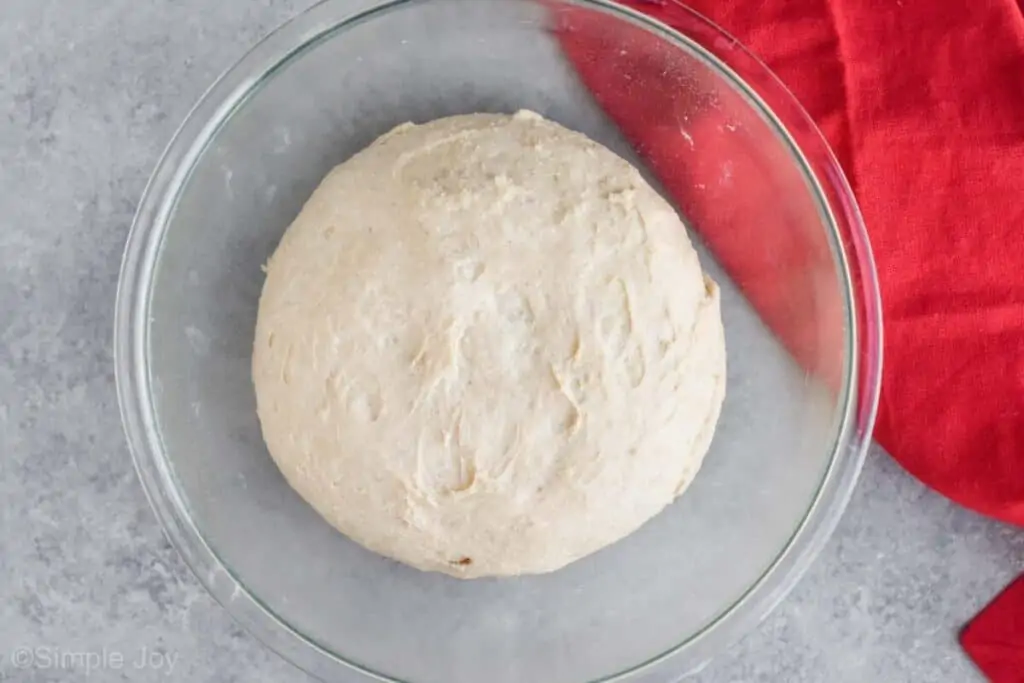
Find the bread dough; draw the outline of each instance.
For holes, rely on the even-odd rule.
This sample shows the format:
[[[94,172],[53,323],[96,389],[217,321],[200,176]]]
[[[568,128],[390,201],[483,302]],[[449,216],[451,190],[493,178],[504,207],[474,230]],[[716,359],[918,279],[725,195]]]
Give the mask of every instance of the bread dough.
[[[678,215],[629,163],[587,138],[527,111],[514,115],[470,115],[399,127],[330,173],[296,219],[268,264],[256,329],[253,368],[259,418],[270,453],[291,486],[339,531],[373,551],[416,567],[465,578],[551,572],[634,532],[685,490],[701,465],[719,415],[725,391],[725,348],[717,286],[704,274]]]

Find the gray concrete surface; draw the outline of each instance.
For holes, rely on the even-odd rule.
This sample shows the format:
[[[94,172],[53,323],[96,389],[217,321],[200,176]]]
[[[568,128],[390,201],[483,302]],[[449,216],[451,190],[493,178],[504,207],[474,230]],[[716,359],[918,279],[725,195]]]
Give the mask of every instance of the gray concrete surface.
[[[119,423],[114,387],[111,341],[112,307],[122,246],[143,184],[175,127],[211,80],[271,28],[308,4],[308,0],[4,0],[0,5],[0,679],[29,682],[72,681],[306,682],[310,680],[239,629],[204,592],[163,537],[137,483]],[[760,683],[798,681],[813,683],[956,683],[982,680],[956,645],[956,630],[1024,568],[1024,533],[957,508],[917,484],[876,448],[840,529],[810,573],[771,618],[695,678],[701,683]]]

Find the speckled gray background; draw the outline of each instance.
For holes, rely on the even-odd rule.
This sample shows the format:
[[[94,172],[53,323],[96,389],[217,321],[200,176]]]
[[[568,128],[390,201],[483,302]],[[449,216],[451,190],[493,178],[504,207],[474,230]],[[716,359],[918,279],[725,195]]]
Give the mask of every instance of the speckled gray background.
[[[306,0],[1,0],[0,11],[0,679],[29,682],[72,681],[306,682],[310,680],[249,637],[205,594],[164,539],[138,485],[122,435],[115,398],[111,343],[112,307],[122,246],[143,184],[174,129],[209,83],[263,34],[310,3]],[[1024,568],[1024,533],[960,510],[919,486],[877,448],[870,454],[862,482],[835,538],[798,588],[762,626],[694,679],[702,683],[808,682],[837,683],[897,683],[981,681],[954,641],[958,628]],[[135,666],[143,653],[151,658],[143,669]],[[26,649],[37,659],[24,669]]]

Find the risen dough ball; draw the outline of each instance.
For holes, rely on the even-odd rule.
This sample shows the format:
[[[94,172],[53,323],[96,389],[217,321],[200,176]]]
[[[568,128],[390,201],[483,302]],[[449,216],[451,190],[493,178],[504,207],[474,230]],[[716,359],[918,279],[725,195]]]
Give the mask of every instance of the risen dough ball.
[[[717,286],[705,277],[679,217],[630,164],[587,138],[527,112],[513,116],[471,115],[400,127],[330,173],[288,231],[269,264],[258,315],[253,364],[259,417],[270,453],[290,484],[334,527],[369,549],[419,568],[465,578],[553,571],[625,537],[663,509],[691,483],[709,446],[725,393],[725,352]]]

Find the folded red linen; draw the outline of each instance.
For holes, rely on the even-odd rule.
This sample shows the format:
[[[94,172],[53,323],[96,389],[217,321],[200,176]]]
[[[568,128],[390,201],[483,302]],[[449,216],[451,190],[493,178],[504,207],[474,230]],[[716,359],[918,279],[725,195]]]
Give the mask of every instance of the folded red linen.
[[[981,670],[995,683],[1024,683],[1024,577],[1020,577],[961,633],[961,642]]]

